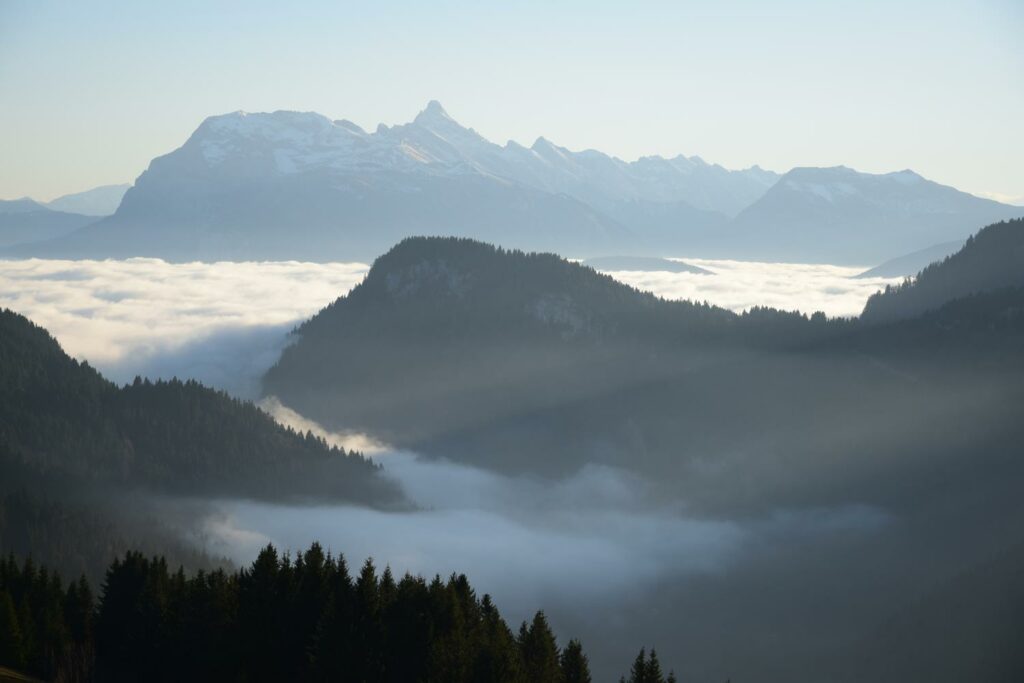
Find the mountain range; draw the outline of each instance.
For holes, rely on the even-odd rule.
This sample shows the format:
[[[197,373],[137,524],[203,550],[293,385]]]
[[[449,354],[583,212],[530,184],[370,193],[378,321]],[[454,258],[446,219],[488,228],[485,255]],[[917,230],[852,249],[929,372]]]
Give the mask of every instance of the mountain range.
[[[874,176],[843,168],[799,168],[782,175],[762,169],[729,170],[696,157],[643,157],[630,163],[594,150],[572,151],[539,137],[529,148],[513,141],[498,146],[453,119],[434,100],[411,123],[368,131],[351,122],[302,112],[234,113],[207,118],[180,148],[155,159],[126,193],[115,214],[57,239],[20,246],[6,253],[21,256],[90,257],[158,256],[169,260],[243,260],[247,259],[370,260],[401,239],[415,235],[448,235],[470,237],[514,248],[550,251],[581,258],[613,254],[656,256],[701,255],[874,264],[902,253],[965,237],[986,223],[1023,214],[1024,210],[982,199],[934,183],[908,171]]]

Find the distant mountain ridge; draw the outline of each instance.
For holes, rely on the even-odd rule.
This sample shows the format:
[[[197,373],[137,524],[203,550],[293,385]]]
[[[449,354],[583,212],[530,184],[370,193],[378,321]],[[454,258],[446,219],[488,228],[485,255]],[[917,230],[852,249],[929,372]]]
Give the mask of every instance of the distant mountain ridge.
[[[512,248],[556,252],[576,259],[605,254],[660,256],[715,254],[741,258],[876,263],[898,254],[966,236],[984,224],[1024,213],[1024,209],[999,204],[934,184],[909,171],[875,177],[848,169],[794,169],[784,176],[756,167],[733,171],[695,157],[643,157],[630,163],[594,150],[574,152],[540,137],[529,148],[513,141],[498,146],[452,119],[434,100],[409,123],[367,131],[353,123],[309,112],[233,113],[207,118],[180,148],[155,159],[125,195],[116,213],[65,238],[12,250],[13,255],[77,257],[157,256],[170,260],[244,260],[249,259],[370,260],[406,236],[447,235],[474,238]]]
[[[958,251],[964,246],[965,240],[954,240],[894,258],[855,276],[859,279],[878,277],[886,278],[897,277],[912,277],[929,265],[935,262],[940,261]]]
[[[30,199],[24,198],[15,200],[0,200],[0,248],[27,242],[47,240],[69,234],[78,229],[95,221],[95,217],[55,210]]]
[[[101,217],[111,215],[115,213],[126,191],[130,188],[130,184],[104,185],[80,192],[63,195],[46,203],[47,207],[54,210],[90,216]]]
[[[909,170],[877,175],[861,173],[843,166],[831,168],[797,168],[788,172],[762,197],[741,212],[725,230],[740,254],[760,258],[854,264],[876,264],[895,255],[965,238],[987,224],[1024,215],[1024,209],[973,196],[928,180]]]

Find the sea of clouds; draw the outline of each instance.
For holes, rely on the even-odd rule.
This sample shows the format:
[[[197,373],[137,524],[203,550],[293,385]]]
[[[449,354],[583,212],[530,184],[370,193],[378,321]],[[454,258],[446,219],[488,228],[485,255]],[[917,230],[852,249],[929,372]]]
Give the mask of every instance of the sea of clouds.
[[[811,510],[780,510],[761,518],[694,518],[678,503],[655,500],[646,481],[621,470],[592,465],[561,481],[508,476],[391,449],[368,435],[329,433],[270,397],[259,404],[281,422],[375,457],[419,509],[386,511],[348,506],[284,506],[241,500],[164,502],[167,520],[182,519],[182,531],[209,552],[246,565],[266,542],[295,552],[317,539],[355,564],[370,556],[394,569],[427,575],[466,572],[480,592],[492,592],[506,615],[516,622],[544,606],[562,635],[586,635],[596,668],[607,672],[629,660],[639,643],[671,643],[659,621],[658,584],[676,587],[747,564],[766,547],[800,547],[807,539],[871,533],[888,523],[884,512],[858,506]],[[49,330],[69,353],[90,363],[116,382],[129,382],[136,374],[151,377],[192,377],[242,397],[260,398],[259,378],[276,361],[293,327],[359,283],[369,266],[359,263],[172,263],[141,259],[98,261],[30,260],[0,262],[0,306],[13,309]],[[758,305],[837,315],[857,315],[868,296],[891,280],[852,278],[859,270],[823,265],[774,264],[688,259],[713,275],[658,272],[614,272],[614,278],[668,298],[701,299],[739,311]]]
[[[363,263],[236,262],[171,264],[158,259],[137,258],[125,260],[83,261],[34,259],[0,262],[0,306],[11,308],[49,330],[70,354],[97,367],[115,382],[129,382],[136,374],[152,377],[192,377],[244,397],[258,396],[258,379],[276,360],[294,326],[352,288],[369,270]],[[858,315],[869,295],[895,280],[852,278],[860,269],[826,265],[776,264],[720,260],[686,259],[714,274],[621,271],[611,273],[616,279],[667,298],[706,301],[738,311],[761,305],[810,313],[819,310],[833,316]]]
[[[849,317],[859,315],[868,297],[886,285],[899,283],[903,278],[855,278],[866,269],[822,264],[772,263],[687,258],[683,262],[711,271],[712,275],[658,271],[620,271],[608,273],[618,280],[669,299],[685,299],[708,302],[739,312],[759,305],[785,310],[797,310],[809,314],[820,310],[831,317]]]

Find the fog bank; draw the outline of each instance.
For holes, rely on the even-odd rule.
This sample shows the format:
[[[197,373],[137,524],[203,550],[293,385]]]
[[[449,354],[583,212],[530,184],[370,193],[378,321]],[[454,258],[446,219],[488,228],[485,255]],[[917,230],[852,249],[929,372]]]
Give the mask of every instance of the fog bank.
[[[279,357],[288,330],[349,290],[362,279],[369,267],[363,263],[233,262],[171,264],[158,259],[138,258],[125,260],[83,261],[34,259],[0,262],[0,306],[11,308],[50,330],[70,355],[89,362],[117,382],[128,382],[137,374],[152,377],[192,377],[244,397],[257,397],[259,376]],[[667,298],[704,300],[738,311],[758,305],[810,312],[821,310],[831,315],[855,315],[872,293],[894,279],[851,279],[860,269],[823,265],[775,264],[687,258],[689,263],[714,271],[715,275],[623,271],[611,273],[616,279]]]

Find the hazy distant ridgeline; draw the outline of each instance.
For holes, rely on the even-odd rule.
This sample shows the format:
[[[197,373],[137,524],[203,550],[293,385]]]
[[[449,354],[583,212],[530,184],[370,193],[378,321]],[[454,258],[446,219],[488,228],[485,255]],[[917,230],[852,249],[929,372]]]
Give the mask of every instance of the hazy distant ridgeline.
[[[99,186],[82,192],[63,195],[46,203],[47,207],[54,210],[80,214],[82,215],[99,217],[112,215],[117,209],[126,191],[130,188],[129,184]]]
[[[371,260],[405,237],[428,234],[471,237],[512,248],[551,251],[575,258],[613,254],[670,256],[687,255],[868,265],[970,234],[979,225],[1024,214],[1024,210],[982,199],[933,183],[909,171],[872,176],[844,168],[796,168],[782,176],[756,167],[733,172],[695,157],[645,157],[629,163],[594,150],[574,152],[540,138],[529,148],[513,142],[498,146],[457,123],[434,101],[410,123],[367,132],[350,122],[302,112],[235,113],[207,118],[181,147],[155,159],[125,195],[115,214],[65,236],[40,233],[27,243],[7,251],[8,255],[71,258],[159,257],[170,260]]]
[[[28,199],[0,201],[0,248],[23,243],[50,239],[71,233],[77,229],[95,221],[96,217],[54,210]]]
[[[717,248],[722,249],[722,255],[773,261],[815,262],[822,261],[845,264],[876,264],[889,258],[969,236],[981,226],[997,221],[1024,216],[1024,209],[977,197],[928,180],[909,170],[879,175],[866,174],[844,167],[829,168],[797,168],[788,172],[759,199],[740,213],[732,223],[724,227]]]

